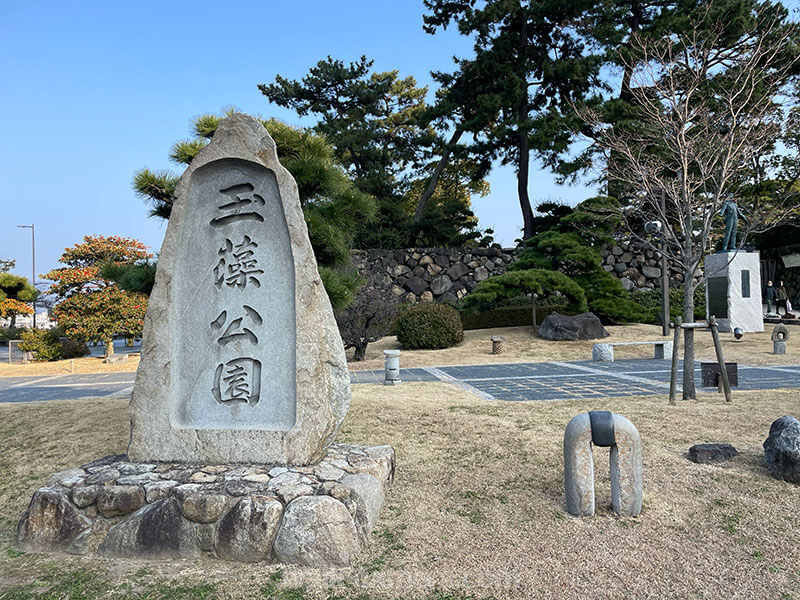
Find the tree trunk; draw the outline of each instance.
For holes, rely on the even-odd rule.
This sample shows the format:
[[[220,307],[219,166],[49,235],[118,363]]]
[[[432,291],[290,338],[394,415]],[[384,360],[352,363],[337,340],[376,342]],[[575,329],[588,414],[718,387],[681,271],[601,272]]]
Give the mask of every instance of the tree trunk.
[[[104,341],[105,353],[106,357],[109,357],[114,354],[113,337],[111,339],[107,340]]]
[[[446,146],[438,163],[433,173],[426,189],[420,198],[414,214],[408,245],[408,247],[414,247],[418,236],[418,231],[416,226],[420,221],[424,212],[425,206],[435,191],[440,177],[449,161],[453,146],[457,143],[464,131],[459,127],[454,132]]]
[[[688,328],[684,330],[683,389],[682,396],[683,400],[696,399],[696,392],[694,378],[694,329]],[[684,300],[683,323],[694,323],[694,292],[691,272],[687,269],[684,276]]]
[[[520,79],[522,88],[517,111],[518,145],[518,195],[523,218],[523,241],[531,238],[534,234],[534,225],[533,214],[528,193],[530,151],[529,145],[529,133],[527,124],[529,109],[529,105],[526,70],[524,57],[528,44],[528,23],[525,11],[520,3],[519,11],[520,25],[520,38],[519,59],[520,63],[517,75]]]
[[[365,354],[368,344],[366,342],[362,344],[361,343],[354,345],[354,350],[355,348],[354,354],[353,361],[363,361],[365,358]]]
[[[529,147],[527,130],[520,131],[518,172],[517,176],[518,182],[518,195],[523,218],[523,232],[522,237],[523,241],[530,239],[534,234],[534,225],[533,214],[528,193],[529,169]]]

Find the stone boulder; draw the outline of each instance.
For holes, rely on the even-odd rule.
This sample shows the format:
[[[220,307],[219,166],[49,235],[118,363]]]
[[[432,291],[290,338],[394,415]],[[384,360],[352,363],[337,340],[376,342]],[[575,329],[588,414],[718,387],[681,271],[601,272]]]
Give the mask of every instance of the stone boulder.
[[[74,538],[90,528],[92,523],[67,499],[64,488],[45,487],[36,491],[31,500],[17,527],[17,540],[20,547],[27,549],[49,549],[66,550]]]
[[[280,524],[283,507],[276,498],[267,496],[253,496],[241,500],[220,522],[217,529],[217,555],[222,559],[249,562],[256,562],[268,559],[271,554],[271,548]]]
[[[730,444],[718,443],[711,443],[709,444],[698,444],[689,448],[688,455],[689,460],[696,463],[703,464],[709,464],[726,461],[738,455],[738,451]]]
[[[575,316],[568,316],[554,312],[543,319],[538,331],[539,337],[546,340],[563,341],[586,340],[608,337],[609,333],[605,330],[597,316],[590,312],[583,313]]]
[[[141,509],[129,518],[111,527],[106,538],[98,547],[98,551],[101,555],[118,557],[161,558],[190,558],[198,556],[201,552],[198,537],[198,526],[183,517],[179,500],[175,498],[161,499]]]
[[[355,522],[361,535],[366,536],[373,528],[379,516],[384,500],[384,492],[381,482],[374,476],[364,473],[352,475],[346,475],[341,480],[341,484],[350,488],[350,498],[355,504]]]
[[[275,540],[274,548],[277,558],[284,563],[314,566],[343,566],[348,564],[350,560],[359,550],[359,535],[351,513],[342,502],[329,496],[299,497],[287,506],[280,529]]]
[[[769,471],[774,477],[796,484],[800,484],[800,421],[793,416],[783,416],[772,423],[768,437],[763,443],[766,464]]]

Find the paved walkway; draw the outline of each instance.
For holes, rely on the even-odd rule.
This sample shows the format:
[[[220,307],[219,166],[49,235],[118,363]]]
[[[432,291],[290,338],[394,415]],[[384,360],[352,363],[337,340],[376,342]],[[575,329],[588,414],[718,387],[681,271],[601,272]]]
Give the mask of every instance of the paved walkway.
[[[17,377],[6,377],[0,378],[0,403],[18,403],[67,399],[71,400],[90,397],[113,397],[130,395],[135,377],[135,372],[118,372],[114,373],[78,374]]]
[[[576,362],[523,363],[465,366],[430,367],[401,369],[400,376],[402,381],[447,381],[487,400],[526,401],[664,394],[669,392],[670,361],[633,359],[610,362],[580,361]],[[790,388],[800,388],[800,366],[762,367],[739,365],[739,390]],[[385,375],[382,371],[351,371],[352,383],[382,383]],[[696,362],[694,370],[696,384],[700,390],[700,363]],[[682,369],[681,363],[678,383],[680,388]]]
[[[579,398],[599,398],[620,396],[666,394],[669,388],[670,361],[637,359],[608,362],[587,361],[430,367],[401,369],[401,381],[446,381],[486,400],[525,401],[565,400]],[[0,403],[17,403],[97,397],[127,397],[131,392],[136,373],[78,374],[0,378]],[[800,366],[758,367],[739,365],[739,390],[800,388]],[[352,384],[383,383],[384,371],[351,371]],[[700,387],[700,362],[695,364],[695,382]]]

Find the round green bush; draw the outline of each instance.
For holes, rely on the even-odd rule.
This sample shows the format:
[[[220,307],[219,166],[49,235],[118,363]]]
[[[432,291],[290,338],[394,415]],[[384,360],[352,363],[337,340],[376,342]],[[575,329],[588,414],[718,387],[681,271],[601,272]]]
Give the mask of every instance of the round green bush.
[[[76,341],[63,336],[63,330],[59,328],[54,328],[49,330],[26,330],[20,335],[22,342],[19,346],[21,350],[32,353],[34,361],[51,361],[86,356],[91,352],[85,343]]]
[[[62,337],[60,341],[62,348],[62,358],[64,359],[77,358],[89,355],[90,354],[90,350],[86,343],[71,339]]]
[[[410,307],[399,316],[395,325],[398,341],[406,349],[434,349],[447,348],[462,342],[464,337],[462,324],[458,311],[450,305],[442,304],[418,304]]]
[[[34,361],[55,361],[63,358],[63,349],[59,340],[58,331],[54,330],[29,329],[23,332],[20,337],[22,341],[19,346],[20,350],[32,353]]]

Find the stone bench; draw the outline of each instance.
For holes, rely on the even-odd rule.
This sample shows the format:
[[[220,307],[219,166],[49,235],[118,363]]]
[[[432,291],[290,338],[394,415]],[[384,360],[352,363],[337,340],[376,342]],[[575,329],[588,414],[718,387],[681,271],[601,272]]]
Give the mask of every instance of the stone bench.
[[[592,359],[596,361],[614,361],[614,346],[654,345],[654,359],[669,359],[672,353],[673,343],[669,340],[660,340],[658,341],[626,342],[608,343],[598,343],[593,346],[592,355]]]

